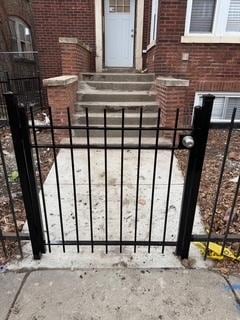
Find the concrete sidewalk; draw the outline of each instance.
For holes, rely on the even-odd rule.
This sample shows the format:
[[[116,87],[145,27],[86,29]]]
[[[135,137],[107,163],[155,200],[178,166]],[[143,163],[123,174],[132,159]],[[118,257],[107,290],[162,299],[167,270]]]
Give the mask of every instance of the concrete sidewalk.
[[[233,278],[226,279],[220,275],[206,270],[172,270],[150,269],[125,269],[88,269],[75,271],[65,270],[48,270],[25,273],[6,273],[0,274],[0,286],[1,290],[0,301],[0,320],[34,319],[65,320],[93,320],[101,319],[112,320],[116,319],[129,320],[141,319],[146,320],[154,319],[173,320],[177,319],[192,320],[204,319],[209,320],[235,320],[240,319],[240,278]]]

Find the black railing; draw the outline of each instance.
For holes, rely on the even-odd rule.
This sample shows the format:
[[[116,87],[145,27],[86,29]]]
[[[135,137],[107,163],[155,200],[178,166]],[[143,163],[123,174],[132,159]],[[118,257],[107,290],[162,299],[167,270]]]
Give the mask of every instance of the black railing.
[[[42,83],[41,79],[39,75],[30,77],[29,76],[23,77],[9,77],[8,73],[4,73],[6,74],[0,80],[0,121],[2,124],[6,124],[8,119],[7,113],[7,109],[4,96],[4,93],[9,92],[13,92],[17,96],[19,105],[22,106],[28,110],[32,107],[34,111],[38,111],[44,108],[42,87]]]

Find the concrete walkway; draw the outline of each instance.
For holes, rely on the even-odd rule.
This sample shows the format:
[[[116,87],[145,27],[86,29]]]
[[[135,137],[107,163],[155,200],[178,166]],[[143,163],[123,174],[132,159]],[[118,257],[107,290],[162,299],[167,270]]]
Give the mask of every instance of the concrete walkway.
[[[119,246],[109,247],[109,254],[105,255],[105,247],[95,247],[93,255],[89,247],[82,247],[78,255],[76,246],[67,246],[65,255],[61,246],[51,246],[52,253],[48,253],[39,261],[33,261],[30,243],[23,247],[24,259],[20,261],[15,261],[8,265],[8,269],[15,270],[23,269],[56,268],[111,268],[123,264],[131,268],[181,268],[182,266],[178,258],[174,255],[175,247],[166,247],[163,255],[161,247],[153,247],[149,255],[146,247],[137,247],[137,254],[133,254],[133,247],[123,247],[123,253],[119,254]],[[166,203],[171,155],[170,151],[162,150],[158,152],[153,213],[152,234],[152,241],[161,241],[163,237],[166,211],[168,216],[166,234],[166,241],[176,241],[178,232],[184,179],[175,158],[173,162],[169,205],[166,209]],[[65,240],[76,240],[76,222],[75,217],[71,157],[70,150],[60,149],[57,159],[59,176],[64,235]],[[91,150],[91,157],[93,234],[94,240],[105,240],[105,185],[104,150]],[[138,150],[124,150],[123,198],[123,240],[133,240],[135,227],[136,193],[137,165]],[[139,186],[137,240],[148,241],[149,235],[154,156],[154,151],[145,150],[141,151],[141,160]],[[121,172],[121,150],[108,150],[108,240],[120,240],[120,194]],[[74,150],[76,189],[78,220],[78,227],[80,240],[90,240],[90,221],[87,150]],[[57,193],[55,168],[53,165],[44,184],[44,190],[47,212],[50,237],[51,242],[61,240],[61,227]],[[197,248],[192,243],[190,255],[195,267],[207,267],[210,262],[204,262]],[[194,234],[204,234],[204,228],[201,222],[200,211],[197,207],[194,226]],[[84,138],[75,138],[74,143],[86,143]],[[136,139],[127,137],[125,143],[136,143]],[[143,143],[154,143],[154,139],[144,138]],[[159,144],[169,144],[168,140],[161,138]],[[102,138],[93,138],[95,143],[103,143]]]
[[[58,270],[38,271],[26,273],[11,273],[0,274],[0,286],[1,290],[0,299],[0,320],[31,320],[35,319],[58,320],[95,320],[99,319],[110,320],[120,319],[125,320],[145,319],[183,320],[235,320],[240,319],[240,278],[233,278],[226,279],[220,275],[206,270],[190,270],[128,269],[124,268],[119,270],[103,269],[85,269],[76,271]]]

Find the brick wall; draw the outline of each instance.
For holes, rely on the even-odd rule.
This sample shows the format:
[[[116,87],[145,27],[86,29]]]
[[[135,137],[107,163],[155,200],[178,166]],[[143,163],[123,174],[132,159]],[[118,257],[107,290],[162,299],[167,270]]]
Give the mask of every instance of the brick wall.
[[[41,69],[42,73],[45,78],[56,76],[61,74],[61,62],[60,45],[58,41],[59,37],[75,37],[87,44],[94,51],[91,60],[92,70],[94,67],[95,41],[95,17],[94,0],[32,0],[33,11],[34,15],[35,23],[37,47],[38,46]]]
[[[239,72],[240,60],[240,44],[189,44],[181,43],[181,38],[184,34],[187,0],[161,0],[159,8],[158,33],[156,47],[148,52],[146,62],[148,69],[155,72],[160,75],[186,79],[190,79],[190,86],[187,92],[187,97],[186,104],[190,115],[194,99],[195,91],[201,90],[210,91],[236,91],[240,92]],[[189,61],[183,61],[181,57],[185,53],[189,54]]]
[[[77,38],[59,38],[61,58],[61,74],[66,75],[76,75],[78,76],[80,72],[87,72],[91,70],[91,50],[85,45],[80,42],[79,42]]]
[[[43,82],[47,90],[48,102],[50,107],[52,111],[53,123],[56,125],[64,125],[68,124],[68,118],[67,109],[69,108],[71,116],[73,113],[77,97],[78,77],[76,76],[61,76],[55,78],[45,79]],[[61,135],[65,135],[67,131],[58,129],[57,133]]]
[[[158,74],[184,78],[190,78],[194,80],[200,79],[217,80],[229,78],[229,79],[233,78],[237,79],[239,76],[238,68],[240,56],[240,44],[191,44],[181,43],[181,38],[184,34],[186,10],[187,0],[161,0],[159,8],[158,33],[157,39],[155,63],[154,69]],[[189,53],[189,61],[182,61],[182,53]]]
[[[159,106],[161,109],[161,126],[167,126],[173,128],[175,124],[176,118],[176,110],[179,109],[179,114],[178,127],[186,123],[186,116],[187,116],[185,107],[186,103],[188,89],[189,85],[189,81],[180,79],[169,78],[165,77],[158,77],[156,80],[156,87],[157,99]]]

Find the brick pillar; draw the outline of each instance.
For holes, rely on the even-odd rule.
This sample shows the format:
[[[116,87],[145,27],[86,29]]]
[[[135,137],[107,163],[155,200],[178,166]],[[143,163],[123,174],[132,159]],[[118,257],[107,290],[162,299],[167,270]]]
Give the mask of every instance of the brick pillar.
[[[89,72],[91,69],[91,48],[80,41],[76,38],[60,37],[59,40],[60,47],[61,53],[61,58],[62,74],[65,75],[65,74],[70,75],[79,75],[79,73],[84,72]]]
[[[73,115],[73,113],[75,104],[77,100],[78,76],[61,76],[59,77],[51,78],[43,80],[43,85],[47,88],[48,102],[50,107],[52,111],[53,119],[54,124],[59,125],[63,125],[68,123],[67,110],[68,107]],[[66,132],[58,130],[58,133],[64,133]]]
[[[161,109],[161,125],[167,127],[173,127],[175,122],[176,111],[179,107],[180,110],[179,119],[179,126],[184,124],[185,115],[187,111],[187,92],[189,85],[189,80],[178,79],[166,77],[161,77],[161,76],[156,79],[156,83],[157,99],[159,106]]]

